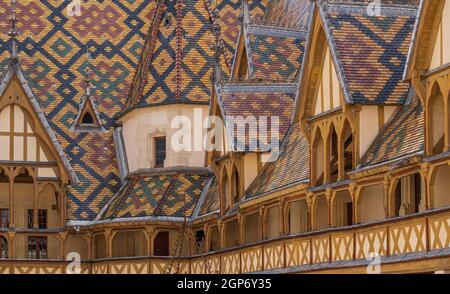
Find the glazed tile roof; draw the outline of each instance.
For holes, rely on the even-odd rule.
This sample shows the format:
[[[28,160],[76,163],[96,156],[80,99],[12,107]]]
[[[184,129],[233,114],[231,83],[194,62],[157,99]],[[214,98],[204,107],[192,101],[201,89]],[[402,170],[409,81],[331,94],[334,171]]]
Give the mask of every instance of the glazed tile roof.
[[[200,203],[200,207],[198,215],[199,217],[202,216],[206,215],[210,213],[219,211],[220,207],[220,192],[218,183],[215,177],[214,177],[208,187],[204,187],[208,189],[204,199],[202,203]]]
[[[296,84],[229,84],[222,87],[219,96],[219,103],[221,107],[223,117],[227,120],[230,117],[246,119],[255,118],[255,122],[258,128],[260,117],[267,117],[267,136],[262,136],[256,149],[251,148],[251,142],[255,142],[258,138],[258,133],[250,132],[247,127],[245,132],[237,134],[238,131],[236,126],[234,127],[235,137],[235,147],[238,147],[238,151],[255,151],[262,150],[262,147],[271,142],[271,117],[278,117],[279,121],[279,141],[283,139],[290,125],[293,111],[297,88]]]
[[[262,27],[252,26],[249,30],[248,36],[250,48],[248,49],[251,63],[251,68],[250,79],[269,81],[294,81],[301,66],[303,59],[307,34],[306,32],[298,31],[282,31],[276,28]]]
[[[20,63],[29,84],[48,122],[81,183],[68,186],[68,220],[92,220],[100,210],[118,190],[120,186],[112,135],[113,116],[120,111],[128,93],[132,75],[138,61],[142,38],[146,32],[146,23],[154,6],[152,2],[130,1],[96,1],[82,2],[80,17],[69,17],[66,10],[67,2],[43,0],[39,1],[17,1],[18,29],[20,33],[18,39],[19,43]],[[97,103],[97,109],[106,132],[82,133],[70,130],[76,117],[84,92],[84,78],[87,65],[86,51],[88,47],[91,57],[93,85],[92,94]],[[4,67],[9,59],[10,42],[7,36],[9,26],[10,1],[2,0],[0,4],[0,70]],[[102,15],[102,21],[98,21],[98,15]]]
[[[120,113],[126,103],[135,71],[138,66],[145,38],[154,15],[156,6],[156,0],[139,1],[135,0],[122,1],[118,0],[105,1],[101,0],[81,1],[81,16],[67,16],[67,2],[59,1],[38,0],[36,1],[17,1],[18,29],[21,34],[18,38],[20,55],[20,63],[27,80],[49,124],[62,148],[80,183],[68,186],[68,220],[91,221],[119,190],[121,186],[113,139],[113,125],[116,115]],[[90,52],[93,83],[92,96],[96,103],[98,113],[105,131],[101,132],[79,132],[70,130],[77,115],[84,92],[84,77],[87,64],[86,49]],[[219,0],[211,2],[211,8],[217,12],[216,20],[221,29],[221,33],[231,58],[239,29],[237,25],[241,7],[241,0]],[[199,29],[199,20],[203,21],[206,17],[203,9],[205,0],[184,0],[183,10],[186,14],[186,38],[193,47],[197,46],[197,38],[206,41],[213,40],[208,29],[212,28],[209,24]],[[10,42],[7,33],[9,29],[10,0],[1,0],[0,5],[0,72],[4,72],[9,61]],[[184,80],[183,91],[191,93],[202,93],[201,97],[194,94],[187,95],[196,101],[206,101],[210,91],[204,87],[209,71],[205,66],[203,78],[200,73],[195,73],[191,84]],[[254,17],[263,15],[267,1],[251,1],[250,6]],[[161,34],[162,44],[169,45],[170,36]],[[190,25],[200,30],[198,34],[193,34],[190,29]],[[188,74],[191,69],[184,66],[181,73]],[[187,58],[188,64],[193,64],[196,58]],[[171,34],[170,28],[163,32]],[[100,21],[98,15],[103,15]]]
[[[266,24],[270,24],[279,27],[294,28],[301,29],[305,28],[308,24],[308,20],[313,2],[308,0],[275,0],[269,8],[266,14],[261,21]]]
[[[331,48],[338,61],[338,73],[345,82],[345,95],[349,103],[362,104],[401,104],[405,101],[409,88],[409,84],[402,82],[402,78],[417,13],[417,8],[414,1],[393,1],[395,5],[382,1],[381,16],[369,16],[367,12],[367,1],[339,1],[335,0],[325,5],[323,1],[319,1],[320,11],[326,25],[326,32],[331,42]]]
[[[245,199],[249,199],[257,197],[267,193],[271,192],[303,182],[307,182],[309,178],[309,148],[308,143],[301,130],[299,123],[295,123],[290,128],[284,140],[280,150],[280,155],[276,161],[267,163],[261,172],[247,190]]]
[[[186,217],[191,216],[199,199],[205,184],[210,176],[209,174],[194,174],[182,172],[174,174],[172,173],[156,175],[141,175],[134,179],[130,180],[122,190],[110,204],[102,216],[100,220],[123,218],[150,217],[148,216]]]
[[[380,133],[361,160],[361,165],[356,169],[358,170],[402,158],[408,156],[420,154],[424,152],[424,112],[420,101],[416,94],[411,91],[409,100],[403,105],[399,111]]]
[[[156,10],[150,34],[156,33],[146,41],[149,42],[148,49],[140,61],[145,61],[138,71],[144,70],[143,76],[138,75],[134,85],[139,91],[131,95],[126,107],[126,111],[130,109],[164,104],[183,103],[189,103],[208,104],[211,96],[211,77],[215,52],[214,46],[218,40],[223,40],[225,49],[223,53],[228,56],[223,61],[222,70],[229,75],[229,57],[233,56],[238,28],[236,24],[242,3],[236,0],[227,1],[187,0],[167,0],[161,2],[161,8]],[[254,15],[262,15],[265,9],[264,1],[251,1],[250,8]]]

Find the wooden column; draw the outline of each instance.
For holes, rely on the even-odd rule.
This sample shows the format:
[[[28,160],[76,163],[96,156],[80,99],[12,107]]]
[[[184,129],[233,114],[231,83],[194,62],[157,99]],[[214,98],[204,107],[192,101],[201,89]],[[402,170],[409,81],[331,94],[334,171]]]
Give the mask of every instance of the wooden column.
[[[107,229],[106,231],[105,229],[105,234],[107,246],[107,250],[106,254],[107,258],[112,258],[113,239],[116,233],[117,232],[113,232],[111,229]]]
[[[147,244],[146,248],[147,254],[147,256],[153,256],[153,241],[155,230],[155,228],[151,226],[146,226],[144,232],[144,234],[146,238]]]
[[[85,239],[88,245],[88,254],[87,258],[89,261],[93,260],[94,255],[93,254],[93,237],[92,232],[89,232],[83,236]]]
[[[259,214],[261,233],[261,240],[265,240],[266,236],[265,219],[265,207],[266,206],[262,205],[259,210]]]
[[[239,241],[240,245],[244,244],[244,221],[243,217],[241,213],[238,213],[237,218],[238,222],[239,232],[240,239]]]
[[[14,246],[15,232],[8,232],[7,238],[8,244],[8,258],[10,259],[14,259]]]
[[[345,179],[345,162],[344,158],[345,146],[345,142],[344,133],[345,129],[342,129],[338,137],[338,181],[341,181]]]
[[[9,190],[9,196],[10,210],[10,214],[9,227],[11,228],[15,228],[15,216],[14,197],[14,180],[16,175],[15,168],[11,167],[12,168],[8,168]]]
[[[327,189],[326,192],[325,196],[327,201],[328,209],[328,227],[331,227],[332,225],[332,189]]]
[[[426,163],[421,165],[420,176],[421,174],[422,184],[424,185],[425,189],[424,188],[425,195],[423,195],[425,203],[425,210],[430,210],[433,206],[432,196],[432,192],[433,186],[430,180],[430,171],[431,171],[429,163]]]
[[[384,199],[383,199],[385,214],[385,218],[393,217],[395,216],[394,207],[392,207],[392,203],[394,195],[393,196],[391,192],[392,181],[393,183],[392,178],[390,174],[389,173],[385,175],[383,185],[384,183]]]
[[[37,183],[36,178],[33,174],[32,179],[33,177],[33,228],[35,229],[39,229],[38,218],[38,198]]]
[[[224,249],[225,247],[224,229],[224,225],[223,221],[218,221],[219,239],[220,237],[219,243],[220,241],[220,249]]]
[[[323,155],[324,160],[323,165],[324,163],[324,180],[323,184],[325,184],[330,183],[331,179],[331,168],[330,164],[331,152],[331,140],[332,142],[329,126],[327,132],[325,136],[324,145],[324,157]]]
[[[60,242],[60,256],[61,260],[65,260],[66,259],[65,252],[65,243],[67,239],[67,232],[61,232],[63,233],[59,233],[58,238]]]

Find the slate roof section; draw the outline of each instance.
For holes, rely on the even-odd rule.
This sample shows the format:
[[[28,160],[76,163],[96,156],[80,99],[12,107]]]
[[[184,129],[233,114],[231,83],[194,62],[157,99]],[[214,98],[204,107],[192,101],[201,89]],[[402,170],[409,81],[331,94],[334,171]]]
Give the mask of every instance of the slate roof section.
[[[289,31],[271,27],[251,26],[248,31],[250,63],[252,61],[252,70],[249,78],[255,80],[293,82],[295,80],[303,61],[307,33],[303,31]]]
[[[326,31],[337,66],[338,71],[345,84],[345,95],[348,103],[377,105],[398,104],[404,103],[409,89],[409,84],[402,82],[402,77],[412,36],[417,13],[417,6],[409,1],[403,6],[401,2],[394,4],[383,2],[381,16],[368,16],[366,1],[335,1],[329,3],[322,1],[318,2],[320,14],[325,23]]]
[[[234,124],[234,134],[235,142],[231,141],[235,146],[237,151],[263,151],[269,147],[266,144],[270,145],[272,136],[272,125],[273,117],[277,117],[279,122],[278,138],[279,142],[283,139],[290,125],[297,89],[296,84],[227,84],[220,89],[219,98],[219,103],[223,116],[227,122],[230,117],[235,118],[238,123],[246,120],[255,122],[256,128],[251,130],[247,126],[245,132],[238,132],[238,128]],[[264,125],[259,123],[261,117],[267,117],[267,129]],[[266,136],[257,130],[259,128],[268,130]],[[262,134],[260,140],[258,140],[258,134]],[[230,136],[232,131],[230,128],[229,134]],[[274,132],[273,136],[277,136]]]
[[[123,189],[121,194],[117,195],[107,208],[99,220],[130,218],[147,217],[153,216],[156,217],[190,217],[194,211],[203,189],[210,176],[210,173],[191,173],[186,171],[174,172],[176,173],[143,174],[129,180]]]
[[[361,164],[356,171],[363,169],[369,168],[373,166],[415,155],[420,155],[424,153],[424,144],[425,140],[424,133],[424,113],[423,108],[419,99],[415,93],[411,91],[408,101],[403,105],[399,111],[380,133],[361,160]]]
[[[291,126],[281,147],[279,156],[277,160],[266,164],[263,169],[247,190],[246,193],[245,199],[252,199],[262,195],[282,189],[290,186],[296,184],[309,181],[309,167],[310,163],[309,154],[309,148],[308,143],[301,130],[299,123],[296,123]]]
[[[308,19],[311,14],[311,9],[313,5],[313,2],[308,0],[275,0],[272,5],[268,8],[267,12],[261,21],[263,23],[269,25],[273,25],[279,27],[290,28],[303,29],[307,27],[308,23]]]

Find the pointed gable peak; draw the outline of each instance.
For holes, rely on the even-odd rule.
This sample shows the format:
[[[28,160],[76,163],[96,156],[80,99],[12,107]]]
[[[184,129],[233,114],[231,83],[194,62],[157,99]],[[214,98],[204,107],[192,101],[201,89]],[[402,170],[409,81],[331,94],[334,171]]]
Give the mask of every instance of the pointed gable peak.
[[[87,65],[85,75],[85,92],[81,100],[79,108],[78,113],[71,128],[72,131],[76,130],[77,131],[87,132],[92,131],[105,131],[101,123],[101,121],[96,105],[92,96],[92,89],[91,85],[92,83],[90,75],[91,71],[90,56],[88,51],[87,56]]]
[[[38,134],[46,144],[60,168],[62,179],[64,181],[70,181],[74,184],[80,183],[56,136],[48,122],[41,108],[38,100],[34,95],[32,90],[22,71],[18,62],[11,62],[6,71],[1,78],[0,83],[0,110],[4,109],[9,106],[16,106],[24,110],[27,115],[32,116],[35,122],[30,128],[38,132]]]

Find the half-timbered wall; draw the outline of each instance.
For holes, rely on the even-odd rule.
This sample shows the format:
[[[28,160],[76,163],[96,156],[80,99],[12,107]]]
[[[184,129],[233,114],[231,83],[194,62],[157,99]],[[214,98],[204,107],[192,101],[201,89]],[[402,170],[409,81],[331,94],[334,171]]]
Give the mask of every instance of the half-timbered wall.
[[[315,105],[315,109],[314,114],[317,115],[331,110],[341,106],[341,94],[340,87],[336,71],[331,56],[330,50],[327,46],[323,63],[322,70],[322,74],[317,93]]]
[[[442,14],[442,17],[439,25],[439,29],[437,34],[437,38],[434,46],[430,68],[430,70],[437,68],[441,66],[450,62],[450,1],[446,0]]]

